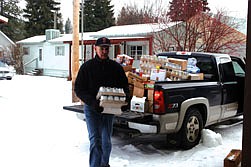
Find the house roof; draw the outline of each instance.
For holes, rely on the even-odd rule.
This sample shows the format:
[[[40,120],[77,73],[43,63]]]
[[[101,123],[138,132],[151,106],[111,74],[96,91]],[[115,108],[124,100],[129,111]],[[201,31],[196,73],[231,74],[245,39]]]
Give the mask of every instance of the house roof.
[[[0,15],[0,23],[7,23],[8,22],[8,18],[5,17]]]
[[[114,26],[95,32],[87,32],[83,33],[83,40],[86,41],[93,41],[100,37],[104,37],[103,36],[107,37],[111,39],[121,40],[126,39],[133,39],[137,38],[138,39],[145,38],[154,32],[158,32],[173,26],[180,23],[181,22],[171,22],[167,24],[152,23],[146,24],[122,25],[123,26]],[[45,42],[46,40],[46,36],[44,35],[39,35],[41,36],[36,36],[25,39],[17,42],[17,43],[24,44],[29,44]],[[61,34],[60,37],[49,40],[48,41],[48,42],[61,43],[68,43],[72,42],[73,34]],[[79,33],[79,41],[81,41],[82,37],[81,33]]]
[[[163,30],[163,28],[168,28],[178,23],[176,22],[171,22],[168,24],[162,25],[158,23],[140,24],[127,25],[117,26],[113,26],[102,30],[97,32],[92,35],[94,37],[100,37],[104,36],[109,37],[126,37],[131,36],[129,37],[142,36],[146,36],[154,32],[157,32]],[[166,27],[163,27],[164,26]]]
[[[57,38],[50,40],[48,41],[51,42],[67,42],[72,41],[73,35],[74,34],[61,34],[61,36]],[[90,36],[92,35],[90,34],[93,34],[93,32],[86,32],[84,33],[83,34],[83,39],[85,40],[95,40],[95,38]],[[79,40],[80,40],[82,39],[82,35],[80,32],[79,34]]]
[[[163,26],[165,26],[164,28],[170,27],[178,23],[176,22],[172,22],[166,25],[161,25],[158,23],[142,24],[126,25],[118,26],[114,26],[101,30],[97,32],[87,32],[83,33],[83,38],[85,41],[88,40],[95,40],[100,37],[105,36],[110,38],[119,40],[120,39],[127,39],[138,38],[140,39],[145,37],[154,32],[157,32],[163,30]],[[44,35],[39,35],[41,36],[36,36],[25,39],[17,42],[17,43],[21,44],[25,44],[40,43],[46,41],[46,36]],[[71,42],[72,40],[72,35],[74,34],[61,34],[60,37],[50,40],[47,41],[49,42]],[[79,35],[79,39],[81,42],[82,37],[80,32]]]
[[[10,41],[8,42],[15,46],[17,45],[7,36],[1,31],[0,30],[0,35],[1,35],[8,41]]]
[[[46,40],[46,36],[44,35],[38,35],[40,36],[35,36],[28,38],[25,39],[17,42],[19,44],[27,44],[40,43],[45,41]]]

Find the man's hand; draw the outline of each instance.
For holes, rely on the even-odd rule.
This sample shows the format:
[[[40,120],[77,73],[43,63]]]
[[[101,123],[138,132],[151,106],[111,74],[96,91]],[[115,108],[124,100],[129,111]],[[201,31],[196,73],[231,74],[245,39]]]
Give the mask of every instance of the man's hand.
[[[97,112],[102,113],[104,109],[102,106],[98,106],[98,108],[96,110]]]

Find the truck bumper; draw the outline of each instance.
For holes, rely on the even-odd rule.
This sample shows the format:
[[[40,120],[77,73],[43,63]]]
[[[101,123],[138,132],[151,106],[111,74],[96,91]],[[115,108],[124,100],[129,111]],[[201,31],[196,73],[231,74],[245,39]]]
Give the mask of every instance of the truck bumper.
[[[148,125],[140,123],[128,122],[128,127],[130,128],[139,130],[141,133],[157,133],[157,126],[155,125]]]

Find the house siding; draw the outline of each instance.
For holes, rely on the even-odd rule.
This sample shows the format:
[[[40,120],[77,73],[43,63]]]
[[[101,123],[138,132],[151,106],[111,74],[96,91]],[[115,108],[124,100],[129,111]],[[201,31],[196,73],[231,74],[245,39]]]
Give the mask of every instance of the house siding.
[[[38,68],[43,69],[43,75],[47,76],[64,77],[68,77],[69,59],[69,44],[57,44],[47,42],[43,43],[34,45],[23,45],[23,47],[28,47],[29,49],[29,54],[23,56],[23,63],[25,68],[25,73],[27,73],[34,69]],[[56,46],[64,46],[64,56],[56,56],[55,54],[55,50]],[[39,49],[42,49],[42,60],[39,60]]]

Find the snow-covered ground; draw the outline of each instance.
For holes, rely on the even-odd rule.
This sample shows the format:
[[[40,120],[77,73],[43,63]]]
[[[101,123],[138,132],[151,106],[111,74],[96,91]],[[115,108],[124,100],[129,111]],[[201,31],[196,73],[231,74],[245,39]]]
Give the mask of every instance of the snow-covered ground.
[[[61,78],[26,76],[17,75],[11,80],[0,80],[0,167],[16,167],[20,166],[31,167],[88,167],[89,144],[86,126],[84,121],[79,120],[74,112],[63,110],[62,106],[71,104],[71,83],[65,79]],[[214,128],[213,131],[208,129],[203,131],[203,141],[197,146],[192,149],[185,151],[169,147],[165,145],[165,136],[143,136],[130,139],[117,134],[113,138],[113,148],[110,163],[112,167],[164,167],[168,166],[173,167],[222,167],[224,159],[231,149],[242,149],[242,124],[232,125],[221,125]]]

